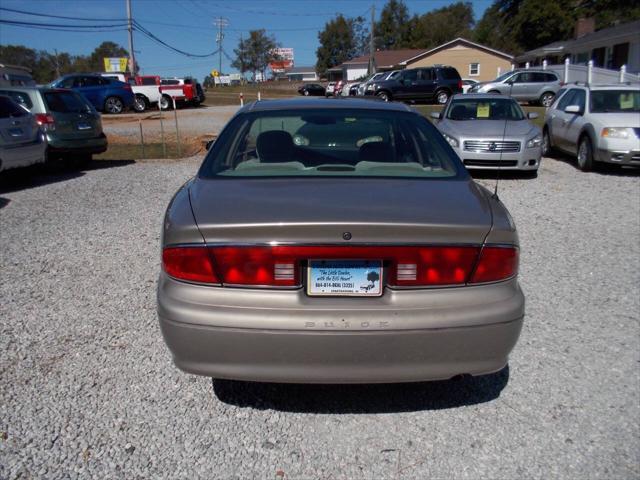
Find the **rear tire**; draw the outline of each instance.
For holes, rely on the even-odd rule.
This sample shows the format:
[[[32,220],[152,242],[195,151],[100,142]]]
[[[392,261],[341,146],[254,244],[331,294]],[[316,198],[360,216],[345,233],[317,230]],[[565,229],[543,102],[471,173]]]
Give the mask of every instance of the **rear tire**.
[[[590,171],[594,169],[595,163],[593,157],[593,151],[590,138],[585,134],[580,140],[578,149],[577,158],[578,166],[582,171],[586,172]]]
[[[161,99],[160,100],[160,106],[161,110],[171,110],[173,107],[173,103],[171,97],[168,95],[162,95]]]
[[[555,94],[551,92],[546,92],[541,95],[541,96],[539,101],[541,105],[542,106],[546,108],[550,107],[552,104],[555,98]]]
[[[148,104],[144,96],[140,95],[136,95],[134,99],[133,108],[135,112],[140,113],[144,112],[148,107]]]
[[[446,90],[442,90],[437,92],[435,96],[436,100],[439,105],[445,105],[448,101],[450,97],[450,93]]]
[[[124,104],[120,98],[115,96],[110,96],[105,100],[104,107],[104,112],[111,114],[121,114],[124,110]]]
[[[545,128],[543,132],[543,137],[541,147],[541,152],[543,157],[547,157],[551,155],[553,152],[553,147],[551,143],[551,139],[547,128]]]

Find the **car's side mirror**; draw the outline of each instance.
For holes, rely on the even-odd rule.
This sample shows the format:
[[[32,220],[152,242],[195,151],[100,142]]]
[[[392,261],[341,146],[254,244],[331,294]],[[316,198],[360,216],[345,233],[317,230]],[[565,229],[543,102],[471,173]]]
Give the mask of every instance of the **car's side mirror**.
[[[528,118],[530,119],[534,119],[539,118],[539,114],[535,112],[529,112],[527,115]]]
[[[431,118],[439,120],[442,118],[442,112],[431,112],[430,115]]]
[[[569,105],[563,110],[567,113],[576,114],[582,114],[580,106],[576,105]]]

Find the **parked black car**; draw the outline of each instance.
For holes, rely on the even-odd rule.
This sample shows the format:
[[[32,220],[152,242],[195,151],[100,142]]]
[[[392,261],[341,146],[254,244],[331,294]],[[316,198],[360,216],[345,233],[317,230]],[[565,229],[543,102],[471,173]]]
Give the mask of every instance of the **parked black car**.
[[[298,93],[305,96],[325,96],[325,89],[322,85],[313,83],[301,85],[298,89]]]
[[[385,101],[396,100],[411,100],[434,101],[440,104],[445,104],[451,96],[457,93],[462,93],[462,80],[457,70],[453,67],[449,66],[436,65],[432,67],[423,67],[404,70],[392,78],[374,83],[373,88],[369,88],[365,91],[365,95],[374,95]]]

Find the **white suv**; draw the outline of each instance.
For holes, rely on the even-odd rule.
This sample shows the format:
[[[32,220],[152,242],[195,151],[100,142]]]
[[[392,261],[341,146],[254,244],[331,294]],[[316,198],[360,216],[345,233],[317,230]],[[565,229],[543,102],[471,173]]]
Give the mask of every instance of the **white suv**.
[[[542,145],[543,155],[546,156],[555,148],[577,157],[578,165],[581,170],[588,171],[596,167],[598,161],[621,165],[633,165],[640,166],[640,86],[624,84],[588,86],[588,85],[567,85],[559,91],[556,100],[546,113]]]

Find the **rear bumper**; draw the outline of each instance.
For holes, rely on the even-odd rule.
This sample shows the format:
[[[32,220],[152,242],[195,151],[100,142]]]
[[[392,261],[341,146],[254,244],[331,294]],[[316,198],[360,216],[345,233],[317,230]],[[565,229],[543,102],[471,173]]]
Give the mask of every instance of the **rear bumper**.
[[[158,288],[158,311],[161,330],[177,366],[187,372],[219,378],[258,381],[309,383],[354,383],[401,382],[446,379],[459,374],[479,375],[498,371],[506,365],[509,353],[516,343],[522,327],[524,312],[524,297],[516,279],[498,284],[469,287],[403,291],[387,291],[383,297],[356,299],[307,297],[303,291],[290,291],[237,289],[191,285],[170,279],[162,272]]]
[[[7,148],[0,147],[0,171],[15,168],[24,167],[39,163],[43,163],[46,159],[45,150],[46,152],[47,143],[43,134],[38,134],[37,139],[32,143],[20,145],[19,147]]]
[[[49,148],[51,153],[58,154],[98,154],[106,151],[108,146],[108,142],[106,137],[103,132],[99,137],[84,139],[61,140],[53,136],[49,136]]]

